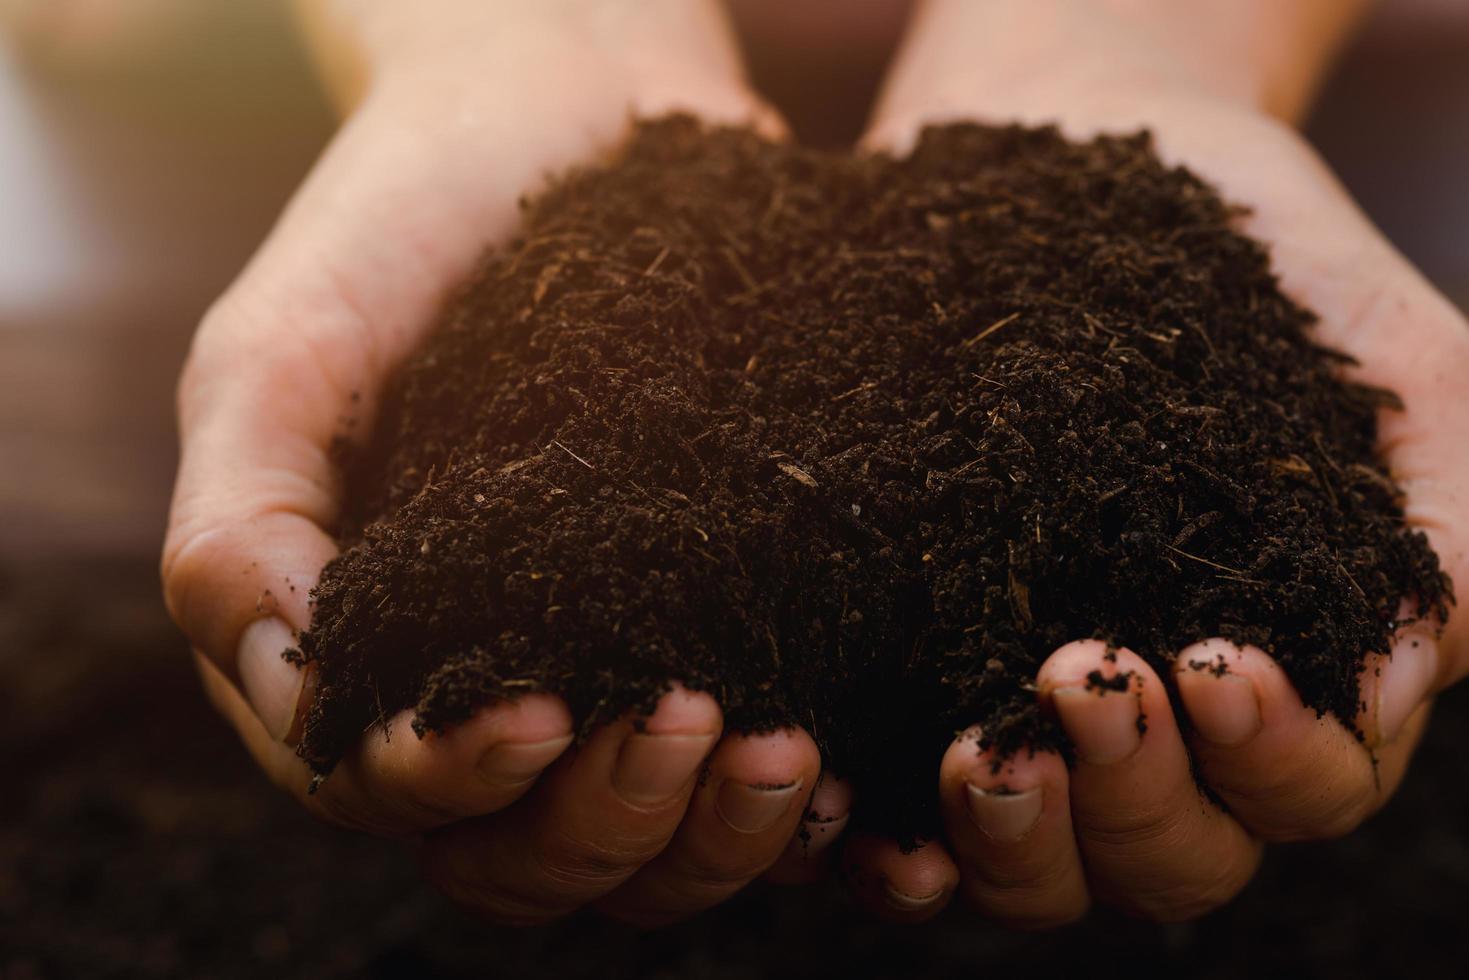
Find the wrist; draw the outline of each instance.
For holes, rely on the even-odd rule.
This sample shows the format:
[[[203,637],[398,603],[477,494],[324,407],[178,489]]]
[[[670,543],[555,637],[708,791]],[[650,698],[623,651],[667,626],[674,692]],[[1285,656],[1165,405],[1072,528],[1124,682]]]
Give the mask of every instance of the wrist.
[[[1189,0],[1085,0],[1148,46],[1192,70],[1201,85],[1217,94],[1289,122],[1295,122],[1306,111],[1334,57],[1368,8],[1368,0]]]
[[[1304,111],[1323,72],[1365,5],[1361,0],[1072,0],[925,0],[918,9],[893,75],[903,81],[885,94],[879,118],[904,107],[905,87],[928,101],[947,87],[955,104],[991,117],[1048,117],[1090,102],[1145,104],[1163,99],[1205,99],[1292,122]]]
[[[326,87],[344,114],[376,88],[434,89],[458,99],[480,86],[512,84],[515,88],[569,91],[585,86],[628,93],[631,112],[681,90],[690,91],[692,104],[712,93],[748,92],[733,31],[718,0],[537,0],[533,4],[487,0],[436,0],[430,5],[404,4],[396,0],[369,0],[348,4],[335,0],[294,0],[303,37]]]

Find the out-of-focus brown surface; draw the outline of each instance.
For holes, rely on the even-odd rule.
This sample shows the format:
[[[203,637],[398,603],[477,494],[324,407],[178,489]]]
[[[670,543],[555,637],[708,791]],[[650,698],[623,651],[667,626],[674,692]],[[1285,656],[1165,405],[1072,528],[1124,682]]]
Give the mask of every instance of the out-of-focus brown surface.
[[[86,31],[0,43],[0,106],[25,106],[0,117],[8,125],[0,162],[20,155],[19,142],[44,163],[40,173],[0,169],[0,254],[21,255],[65,229],[32,280],[0,289],[0,558],[61,553],[145,554],[157,548],[173,470],[172,389],[194,322],[250,255],[330,133],[332,118],[294,41],[281,5],[271,2],[148,0],[157,23],[98,36]],[[120,4],[62,3],[54,4],[111,11]]]
[[[1445,697],[1407,785],[1384,814],[1346,841],[1274,850],[1258,882],[1233,906],[1199,924],[1158,928],[1104,917],[1051,937],[1008,936],[956,914],[920,931],[891,930],[857,920],[839,892],[754,893],[672,932],[643,936],[581,918],[549,930],[483,930],[416,886],[411,858],[398,847],[320,829],[265,784],[199,694],[183,646],[158,603],[155,562],[173,469],[172,385],[195,320],[250,253],[329,133],[330,118],[274,2],[148,0],[151,29],[82,31],[59,43],[44,20],[109,8],[105,0],[50,0],[25,57],[0,61],[0,124],[25,116],[0,151],[0,164],[39,160],[48,188],[18,197],[12,171],[0,167],[0,262],[46,270],[11,290],[0,274],[0,746],[7,782],[0,794],[0,978],[98,976],[669,976],[975,975],[991,972],[1234,976],[1257,972],[1297,976],[1457,975],[1469,967],[1463,912],[1469,889],[1469,685]],[[1388,4],[1342,66],[1311,126],[1312,137],[1384,230],[1461,306],[1469,303],[1469,7],[1457,0]]]

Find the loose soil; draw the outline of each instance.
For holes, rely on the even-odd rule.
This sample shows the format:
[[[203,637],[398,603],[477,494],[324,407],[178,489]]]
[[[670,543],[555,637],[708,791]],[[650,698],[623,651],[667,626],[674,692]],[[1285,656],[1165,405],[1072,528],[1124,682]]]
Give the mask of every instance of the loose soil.
[[[285,794],[274,792],[229,725],[201,698],[195,667],[158,597],[155,556],[78,553],[21,556],[0,552],[0,757],[6,761],[6,793],[0,809],[0,976],[7,978],[277,978],[571,980],[815,980],[869,976],[916,976],[946,980],[980,975],[1219,978],[1255,975],[1263,961],[1278,975],[1338,980],[1457,976],[1469,958],[1469,931],[1463,928],[1463,897],[1469,893],[1469,754],[1469,684],[1442,695],[1406,779],[1384,811],[1348,838],[1267,850],[1261,872],[1240,898],[1198,923],[1153,925],[1098,909],[1085,923],[1052,933],[1009,933],[958,907],[927,927],[889,926],[862,916],[835,880],[810,888],[749,887],[717,909],[649,935],[587,913],[536,929],[488,926],[423,887],[412,850],[321,825]]]
[[[1412,615],[1446,615],[1451,591],[1424,537],[1404,527],[1397,488],[1375,455],[1376,413],[1395,397],[1342,379],[1346,359],[1311,339],[1312,315],[1280,293],[1264,249],[1232,228],[1239,213],[1189,172],[1159,163],[1145,134],[1073,144],[1052,130],[958,125],[928,130],[908,158],[818,153],[677,117],[643,125],[616,164],[567,176],[527,209],[522,237],[492,255],[388,390],[369,443],[345,450],[344,554],[325,569],[298,656],[316,663],[320,678],[299,751],[324,775],[367,727],[412,706],[419,732],[453,725],[488,703],[542,689],[564,696],[584,729],[629,711],[647,711],[672,680],[715,695],[732,731],[801,724],[814,734],[830,767],[857,780],[866,826],[908,841],[935,831],[935,764],[956,731],[976,722],[1002,751],[1066,746],[1058,726],[1035,708],[1034,675],[1049,652],[1073,639],[1095,636],[1136,651],[1161,671],[1180,648],[1215,634],[1262,646],[1282,664],[1309,705],[1348,721],[1357,714],[1363,657],[1386,646],[1405,595],[1418,598]]]

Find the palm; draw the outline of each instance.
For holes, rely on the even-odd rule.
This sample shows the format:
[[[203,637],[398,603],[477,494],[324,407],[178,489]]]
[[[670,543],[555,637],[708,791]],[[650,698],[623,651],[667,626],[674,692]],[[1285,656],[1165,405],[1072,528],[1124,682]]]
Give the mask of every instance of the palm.
[[[947,881],[992,917],[1033,926],[1065,921],[1081,913],[1093,896],[1157,918],[1194,915],[1231,897],[1252,875],[1262,841],[1336,836],[1351,829],[1392,795],[1422,730],[1432,692],[1469,672],[1469,628],[1456,616],[1439,638],[1428,623],[1413,628],[1363,674],[1362,743],[1340,724],[1306,709],[1279,669],[1262,651],[1209,641],[1204,657],[1226,656],[1233,677],[1226,682],[1179,670],[1166,687],[1127,650],[1110,666],[1100,644],[1072,644],[1056,652],[1039,672],[1040,697],[1051,702],[1078,751],[1078,764],[1069,770],[1053,755],[1005,760],[1001,773],[970,744],[956,743],[944,760],[939,783],[945,811],[946,845],[905,858],[890,847],[866,844],[855,859],[901,892],[926,894]],[[1319,315],[1318,339],[1356,358],[1355,379],[1399,393],[1405,407],[1380,416],[1381,449],[1394,476],[1405,489],[1407,523],[1426,532],[1451,577],[1469,583],[1469,456],[1469,408],[1456,386],[1469,368],[1469,326],[1372,228],[1303,141],[1287,127],[1239,105],[1150,77],[1112,87],[1038,81],[1011,87],[988,85],[958,35],[935,32],[895,74],[869,142],[901,151],[925,123],[968,118],[1057,124],[1071,138],[1150,129],[1164,162],[1185,165],[1249,211],[1241,230],[1266,243],[1285,292]],[[1127,750],[1089,751],[1118,743],[1119,718],[1095,699],[1057,700],[1057,694],[1090,670],[1112,673],[1124,668],[1146,679],[1136,686],[1150,729]],[[1195,780],[1201,777],[1229,810],[1199,806]],[[1173,687],[1192,729],[1186,738],[1164,690]],[[931,915],[941,901],[907,917]],[[1003,784],[1009,796],[985,790]]]
[[[1182,108],[1187,124],[1158,120],[1160,149],[1215,183],[1228,198],[1251,207],[1242,230],[1270,246],[1274,265],[1286,292],[1319,315],[1318,335],[1324,343],[1351,355],[1360,363],[1350,371],[1361,382],[1395,391],[1403,400],[1403,411],[1385,410],[1380,420],[1381,447],[1390,470],[1406,491],[1405,506],[1409,525],[1426,531],[1453,579],[1469,584],[1469,544],[1465,541],[1464,500],[1458,488],[1469,485],[1469,462],[1458,448],[1469,443],[1469,410],[1457,383],[1469,361],[1469,325],[1370,225],[1306,144],[1293,131],[1237,110],[1196,104]],[[1444,636],[1441,683],[1456,679],[1465,672],[1466,623],[1456,616]]]
[[[361,6],[375,36],[408,35],[304,185],[259,254],[201,325],[179,392],[183,455],[164,559],[165,592],[175,617],[194,642],[207,689],[269,775],[315,813],[332,822],[391,836],[424,834],[427,874],[465,904],[497,919],[538,922],[610,895],[619,915],[648,922],[665,921],[713,905],[786,855],[788,875],[812,871],[791,844],[820,771],[817,747],[800,730],[721,740],[719,707],[706,695],[673,690],[639,729],[627,720],[603,727],[570,752],[572,721],[564,704],[545,694],[489,707],[461,726],[421,740],[402,736],[406,720],[367,732],[316,793],[292,747],[312,676],[280,657],[310,620],[309,589],[337,549],[331,533],[341,501],[330,450],[341,434],[367,432],[383,383],[432,326],[449,291],[470,275],[484,248],[514,232],[521,195],[534,193],[544,178],[613,150],[635,116],[683,109],[726,123],[770,124],[770,116],[742,84],[730,39],[712,4],[454,4],[454,16],[426,17],[395,4]],[[832,813],[845,812],[842,790],[826,785]]]

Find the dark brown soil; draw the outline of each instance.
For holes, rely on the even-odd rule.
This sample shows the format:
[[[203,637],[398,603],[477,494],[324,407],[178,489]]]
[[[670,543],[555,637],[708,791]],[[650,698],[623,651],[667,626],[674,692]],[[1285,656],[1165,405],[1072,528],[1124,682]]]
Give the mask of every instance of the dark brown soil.
[[[647,935],[585,913],[540,929],[497,928],[467,916],[423,887],[409,849],[318,824],[287,795],[276,792],[202,695],[187,649],[159,603],[154,555],[124,560],[91,554],[23,560],[0,553],[0,756],[7,765],[0,808],[0,976],[10,980],[102,978],[406,978],[732,980],[879,977],[971,978],[980,975],[1192,978],[1222,980],[1271,973],[1303,980],[1458,976],[1469,958],[1462,908],[1469,888],[1469,684],[1442,696],[1406,780],[1384,812],[1346,839],[1267,850],[1264,868],[1240,899],[1198,923],[1152,926],[1099,911],[1083,924],[1044,934],[1006,932],[958,906],[926,928],[888,926],[860,915],[835,881],[812,889],[747,888],[739,897],[688,922]]]
[[[906,839],[933,831],[936,760],[957,729],[978,721],[1003,750],[1063,745],[1058,728],[1036,710],[1032,682],[1040,662],[1061,643],[1093,635],[1134,649],[1161,669],[1180,647],[1215,634],[1261,645],[1281,662],[1309,704],[1348,720],[1356,714],[1362,657],[1386,644],[1403,595],[1420,598],[1417,614],[1446,614],[1450,589],[1423,537],[1403,529],[1396,488],[1375,458],[1375,413],[1394,396],[1341,381],[1342,358],[1310,340],[1311,315],[1279,293],[1263,248],[1231,230],[1235,212],[1188,172],[1159,164],[1144,135],[1071,145],[1052,131],[966,125],[930,130],[908,159],[820,154],[677,118],[645,126],[617,165],[568,177],[529,209],[522,239],[492,256],[390,390],[370,445],[349,452],[344,554],[325,571],[301,651],[321,676],[300,751],[323,774],[372,722],[414,705],[420,730],[450,726],[488,702],[542,688],[563,695],[586,726],[650,705],[673,679],[716,695],[733,730],[805,724],[834,768],[858,781],[866,825]]]

